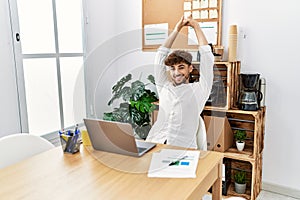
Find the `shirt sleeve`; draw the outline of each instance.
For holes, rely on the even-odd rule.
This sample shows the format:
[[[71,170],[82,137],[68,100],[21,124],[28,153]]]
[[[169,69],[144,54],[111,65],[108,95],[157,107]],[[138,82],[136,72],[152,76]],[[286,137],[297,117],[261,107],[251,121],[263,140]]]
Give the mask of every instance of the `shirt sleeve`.
[[[200,66],[199,72],[200,70],[200,76],[199,83],[205,91],[205,94],[201,94],[204,95],[206,100],[208,99],[211,92],[213,81],[213,77],[214,77],[213,73],[214,57],[211,51],[211,47],[208,45],[204,45],[206,46],[200,46],[199,50],[200,56]]]
[[[166,71],[166,67],[164,63],[164,62],[170,51],[170,49],[162,46],[158,48],[155,58],[154,65],[154,73],[156,85],[158,92],[159,93],[160,93],[163,86],[164,85],[168,82],[168,79]]]

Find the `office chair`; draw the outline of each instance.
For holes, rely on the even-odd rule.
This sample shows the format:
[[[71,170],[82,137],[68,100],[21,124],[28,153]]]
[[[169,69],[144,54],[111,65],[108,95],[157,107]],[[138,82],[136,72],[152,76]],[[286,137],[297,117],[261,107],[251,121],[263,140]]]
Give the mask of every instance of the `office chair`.
[[[207,138],[205,124],[203,119],[200,115],[199,118],[199,122],[196,136],[197,144],[198,148],[196,149],[201,150],[207,151]]]
[[[54,145],[45,139],[41,137],[38,136],[25,133],[18,133],[16,134],[8,135],[0,138],[0,169],[18,162],[34,155],[50,149],[55,147],[54,146]]]

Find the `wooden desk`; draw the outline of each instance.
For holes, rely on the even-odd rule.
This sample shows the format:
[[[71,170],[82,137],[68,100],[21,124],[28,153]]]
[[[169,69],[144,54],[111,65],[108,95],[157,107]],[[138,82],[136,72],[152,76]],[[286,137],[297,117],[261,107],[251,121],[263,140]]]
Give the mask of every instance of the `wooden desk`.
[[[164,199],[200,199],[213,185],[213,200],[220,200],[222,196],[221,193],[222,173],[221,166],[223,154],[216,152],[201,152],[197,172],[197,178],[186,178],[182,179],[166,178],[147,178],[147,172],[151,159],[151,153],[159,150],[162,148],[173,148],[165,145],[158,145],[149,153],[140,158],[130,157],[114,154],[102,152],[95,152],[92,148],[82,147],[80,153],[73,154],[64,154],[59,146],[53,149],[35,156],[12,166],[0,170],[0,195],[1,199],[12,199],[16,200],[21,199],[61,199],[65,200],[70,199],[130,199]]]

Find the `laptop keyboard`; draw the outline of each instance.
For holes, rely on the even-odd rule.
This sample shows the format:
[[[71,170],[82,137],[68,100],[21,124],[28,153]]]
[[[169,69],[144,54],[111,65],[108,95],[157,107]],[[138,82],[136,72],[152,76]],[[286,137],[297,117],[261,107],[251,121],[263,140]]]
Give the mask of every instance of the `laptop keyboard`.
[[[138,147],[136,148],[138,148],[138,152],[142,152],[148,148]]]

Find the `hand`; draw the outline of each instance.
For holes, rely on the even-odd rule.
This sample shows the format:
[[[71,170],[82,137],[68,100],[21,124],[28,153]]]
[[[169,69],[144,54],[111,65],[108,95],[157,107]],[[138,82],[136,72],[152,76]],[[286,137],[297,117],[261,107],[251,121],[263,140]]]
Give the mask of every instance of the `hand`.
[[[192,15],[191,15],[186,19],[187,21],[186,26],[188,26],[192,27],[195,31],[197,38],[199,46],[206,45],[208,44],[207,40],[199,24],[196,20],[192,18]]]
[[[187,21],[186,25],[189,26],[190,26],[194,28],[200,25],[198,23],[194,18],[193,20],[192,15],[191,15],[186,19]]]
[[[175,30],[179,32],[182,28],[183,27],[187,25],[188,23],[188,19],[185,19],[183,15],[177,23],[174,29]]]

